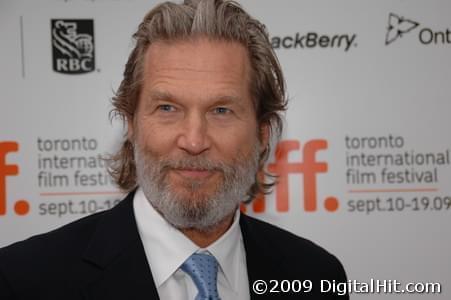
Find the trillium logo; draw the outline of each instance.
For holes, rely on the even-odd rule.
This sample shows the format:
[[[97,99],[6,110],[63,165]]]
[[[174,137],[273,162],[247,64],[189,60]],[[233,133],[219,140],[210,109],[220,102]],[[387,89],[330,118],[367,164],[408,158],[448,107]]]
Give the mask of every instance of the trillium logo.
[[[392,43],[406,34],[412,31],[418,27],[420,23],[400,16],[394,13],[389,13],[388,24],[385,41],[386,46]],[[418,32],[418,42],[423,45],[428,46],[447,46],[451,45],[451,28],[443,28],[439,29],[422,26]]]
[[[411,31],[420,25],[419,23],[412,20],[401,17],[393,13],[389,13],[388,24],[385,42],[386,46],[390,44],[399,38],[401,38],[405,34]]]

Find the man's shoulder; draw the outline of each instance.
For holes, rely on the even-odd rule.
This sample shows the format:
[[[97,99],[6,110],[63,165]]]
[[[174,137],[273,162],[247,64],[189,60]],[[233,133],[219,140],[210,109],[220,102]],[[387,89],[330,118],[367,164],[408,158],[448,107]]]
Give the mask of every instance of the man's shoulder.
[[[9,264],[13,264],[16,259],[21,261],[19,265],[24,266],[29,265],[33,266],[40,261],[56,261],[60,258],[67,260],[68,257],[80,254],[86,246],[95,230],[99,221],[107,212],[103,211],[82,218],[46,233],[36,235],[22,241],[17,242],[0,249],[0,261],[2,265]],[[31,262],[26,265],[27,261]]]
[[[42,290],[46,296],[50,295],[44,287],[50,283],[54,285],[54,294],[67,290],[68,294],[76,286],[81,284],[91,279],[88,275],[83,278],[79,278],[77,274],[82,274],[84,269],[82,263],[84,254],[96,229],[99,222],[107,212],[101,212],[83,218],[49,232],[37,235],[0,249],[0,290],[3,289],[7,295],[14,292],[20,297],[26,298],[32,295],[33,291],[37,291]]]
[[[14,243],[6,247],[0,249],[0,260],[13,258],[17,256],[22,258],[30,256],[37,256],[44,257],[48,256],[54,260],[61,254],[66,260],[70,254],[79,252],[86,248],[96,231],[106,222],[113,224],[125,215],[130,217],[132,213],[132,208],[131,200],[134,195],[129,195],[116,206],[111,209],[92,214],[79,219],[51,231],[33,236],[25,240]]]
[[[128,224],[134,222],[132,215],[132,198],[129,196],[112,209],[96,213],[82,218],[46,233],[33,236],[25,240],[17,242],[1,249],[0,250],[0,272],[7,270],[13,272],[17,271],[34,270],[42,269],[47,270],[58,270],[63,267],[67,267],[68,262],[80,262],[90,247],[96,246],[100,243],[105,243],[115,237],[122,226],[129,228]]]
[[[332,254],[321,246],[308,239],[301,237],[281,228],[266,222],[246,215],[242,215],[243,218],[242,227],[244,226],[247,235],[252,235],[254,239],[259,239],[258,243],[263,247],[270,251],[275,255],[279,256],[282,260],[293,264],[304,268],[315,269],[322,272],[330,271],[335,272],[338,270],[343,271],[342,263]]]
[[[306,252],[310,252],[316,255],[326,255],[330,254],[329,252],[320,246],[313,242],[307,239],[294,234],[291,232],[281,228],[277,226],[256,218],[246,215],[242,215],[244,221],[248,227],[249,231],[255,234],[258,234],[265,238],[268,242],[270,241],[274,246],[290,245],[290,247],[281,247],[282,249],[286,249],[290,251],[297,250],[298,248],[302,248],[304,253]]]
[[[308,293],[303,295],[308,299],[350,299],[347,295],[339,296],[333,293],[326,293],[321,290],[321,283],[325,280],[329,282],[347,282],[346,274],[342,264],[337,258],[322,247],[307,239],[298,236],[283,229],[260,220],[242,214],[240,222],[246,251],[246,257],[248,268],[249,280],[251,284],[258,281],[275,282],[283,280],[296,280],[299,282],[310,282],[311,289]],[[299,294],[293,293],[288,293],[283,295],[282,299],[298,299]],[[274,299],[273,294],[265,294],[257,299]]]
[[[152,281],[133,215],[133,192],[128,196],[112,209],[88,216],[47,233],[35,236],[23,241],[11,245],[0,250],[0,290],[6,294],[6,299],[12,299],[13,293],[17,299],[60,299],[61,295],[65,295],[65,299],[79,299],[82,294],[93,295],[102,294],[106,297],[92,296],[88,299],[123,298],[123,293],[130,294],[118,282],[124,282],[138,288],[133,299],[139,299],[135,296],[142,290],[140,285],[147,285]]]

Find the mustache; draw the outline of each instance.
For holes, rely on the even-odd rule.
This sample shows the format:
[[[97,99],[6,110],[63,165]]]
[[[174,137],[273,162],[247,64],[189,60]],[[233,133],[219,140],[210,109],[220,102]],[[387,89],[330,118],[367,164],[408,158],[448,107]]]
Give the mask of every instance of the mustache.
[[[163,172],[172,169],[187,169],[199,171],[213,171],[228,172],[233,171],[234,167],[221,161],[216,161],[203,157],[183,157],[181,158],[166,158],[158,160],[158,165],[159,169]]]

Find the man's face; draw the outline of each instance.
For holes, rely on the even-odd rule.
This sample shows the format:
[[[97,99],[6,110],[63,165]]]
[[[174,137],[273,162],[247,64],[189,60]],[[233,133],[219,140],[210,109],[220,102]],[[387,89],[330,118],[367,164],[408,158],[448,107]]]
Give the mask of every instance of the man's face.
[[[129,138],[134,144],[138,178],[138,182],[152,205],[173,225],[182,228],[194,228],[206,230],[234,212],[239,202],[243,200],[254,181],[258,166],[258,158],[264,144],[259,140],[255,109],[252,103],[249,87],[250,79],[250,66],[247,50],[238,43],[198,39],[194,41],[155,42],[146,52],[142,90],[134,119],[129,121]]]

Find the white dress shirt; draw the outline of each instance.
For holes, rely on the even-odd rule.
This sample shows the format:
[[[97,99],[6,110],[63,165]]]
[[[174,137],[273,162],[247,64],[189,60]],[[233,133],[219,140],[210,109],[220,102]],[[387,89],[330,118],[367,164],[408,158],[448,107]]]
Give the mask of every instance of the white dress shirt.
[[[206,248],[200,248],[195,244],[180,231],[168,223],[151,205],[140,187],[135,194],[133,204],[138,230],[158,293],[161,300],[193,300],[198,292],[196,287],[190,276],[179,268],[187,258],[194,253],[207,253],[214,256],[219,264],[217,285],[219,294],[222,300],[250,300],[244,244],[239,224],[240,211],[235,212],[234,220],[230,228],[217,240]]]

